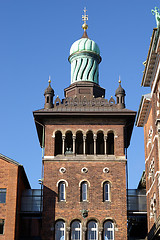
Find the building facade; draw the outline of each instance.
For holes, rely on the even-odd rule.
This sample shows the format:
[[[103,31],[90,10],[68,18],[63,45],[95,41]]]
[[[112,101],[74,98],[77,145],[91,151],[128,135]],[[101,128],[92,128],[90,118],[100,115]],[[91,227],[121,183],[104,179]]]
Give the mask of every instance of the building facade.
[[[1,154],[0,155],[0,239],[3,240],[11,240],[13,239],[18,240],[20,237],[20,225],[21,217],[20,213],[21,203],[22,192],[26,189],[30,189],[30,185],[26,176],[23,166],[21,165],[17,162]]]
[[[89,39],[87,35],[87,25],[85,21],[83,25],[84,32],[82,37],[71,46],[69,60],[71,64],[71,85],[64,90],[65,98],[61,100],[57,97],[53,103],[54,93],[49,79],[49,85],[45,92],[45,104],[44,108],[33,112],[35,122],[40,144],[44,151],[43,162],[43,202],[42,225],[42,239],[47,240],[70,240],[95,240],[110,239],[123,240],[127,239],[127,211],[126,188],[126,164],[125,149],[129,147],[136,112],[129,110],[125,108],[125,92],[119,80],[119,86],[115,92],[116,102],[112,96],[109,100],[105,99],[105,90],[99,84],[99,64],[101,61],[100,51],[98,46],[94,41]]]
[[[144,127],[144,134],[145,156],[146,184],[147,206],[148,232],[148,239],[159,239],[160,235],[160,163],[160,101],[160,16],[157,8],[151,11],[155,14],[157,22],[157,28],[153,29],[153,32],[146,62],[144,63],[145,67],[143,75],[142,84],[140,84],[144,87],[150,87],[150,93],[143,95],[141,101],[137,118],[136,123],[137,127]]]

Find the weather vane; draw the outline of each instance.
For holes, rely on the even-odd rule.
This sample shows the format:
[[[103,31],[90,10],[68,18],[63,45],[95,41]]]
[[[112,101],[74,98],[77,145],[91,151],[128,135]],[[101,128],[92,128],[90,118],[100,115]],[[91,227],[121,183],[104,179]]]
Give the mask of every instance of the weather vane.
[[[151,11],[153,15],[155,15],[157,25],[157,29],[160,25],[160,12],[159,14],[160,10],[160,8],[159,10],[156,6],[154,10],[152,9]]]
[[[88,26],[86,22],[87,20],[88,22],[88,15],[86,15],[87,9],[86,11],[86,6],[83,11],[84,11],[84,15],[82,15],[82,21],[84,21],[84,25],[83,23],[82,28],[85,30],[83,31],[87,30]]]
[[[48,82],[50,85],[51,81],[51,78],[49,74],[49,78]]]

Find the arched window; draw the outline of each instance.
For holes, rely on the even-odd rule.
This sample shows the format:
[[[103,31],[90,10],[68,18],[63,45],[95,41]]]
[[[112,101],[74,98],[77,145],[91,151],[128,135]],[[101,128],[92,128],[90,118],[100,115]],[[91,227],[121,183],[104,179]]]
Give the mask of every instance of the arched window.
[[[108,133],[107,138],[107,154],[110,155],[114,155],[114,133],[110,132],[112,133]]]
[[[68,131],[65,136],[65,151],[66,155],[68,153],[73,153],[73,145],[72,132],[70,131]]]
[[[58,193],[59,201],[65,201],[66,199],[66,185],[64,181],[61,181],[59,184],[58,189]]]
[[[88,183],[85,181],[81,183],[81,195],[80,193],[81,197],[81,201],[87,201],[88,199]]]
[[[65,222],[62,220],[60,220],[56,222],[55,225],[55,240],[65,240]]]
[[[80,221],[76,220],[72,222],[71,227],[71,240],[81,240],[81,225]]]
[[[97,222],[95,221],[90,221],[87,226],[87,240],[97,240],[98,239],[98,235]]]
[[[83,135],[81,131],[78,131],[76,134],[76,142],[75,140],[76,148],[76,154],[83,154]]]
[[[104,222],[104,227],[103,236],[103,240],[107,240],[105,239],[110,240],[114,240],[114,226],[113,222],[109,221],[105,221],[107,222]]]
[[[94,154],[94,146],[93,135],[92,131],[88,131],[86,137],[86,154],[91,155],[89,154]]]
[[[103,132],[99,132],[97,133],[96,148],[96,153],[99,154],[104,154],[104,136]]]
[[[59,154],[62,154],[62,133],[59,131],[57,131],[55,135],[55,156]]]
[[[109,182],[105,182],[103,185],[103,201],[110,201],[110,183]]]

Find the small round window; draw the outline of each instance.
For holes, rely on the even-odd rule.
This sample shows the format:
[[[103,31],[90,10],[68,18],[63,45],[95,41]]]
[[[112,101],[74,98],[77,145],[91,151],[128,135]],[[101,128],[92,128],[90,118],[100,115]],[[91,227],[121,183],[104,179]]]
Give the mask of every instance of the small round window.
[[[88,171],[89,170],[85,167],[81,169],[82,174],[83,173],[87,173]]]
[[[60,174],[61,173],[65,173],[66,172],[66,168],[62,167],[59,169]]]
[[[109,173],[109,168],[105,167],[103,170],[104,173]]]

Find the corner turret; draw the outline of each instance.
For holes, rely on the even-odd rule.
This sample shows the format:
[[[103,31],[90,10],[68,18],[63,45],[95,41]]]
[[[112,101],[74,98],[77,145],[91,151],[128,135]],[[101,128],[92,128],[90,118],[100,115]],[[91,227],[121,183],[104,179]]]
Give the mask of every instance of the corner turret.
[[[119,86],[116,91],[115,94],[117,102],[117,106],[120,110],[121,109],[125,108],[125,94],[126,96],[125,91],[122,87],[121,85],[121,81],[119,78]]]
[[[51,85],[51,81],[49,76],[48,84],[49,83],[48,87],[46,88],[44,93],[45,99],[45,103],[44,108],[46,109],[53,108],[53,97],[55,96],[54,91],[51,86],[50,83]]]

